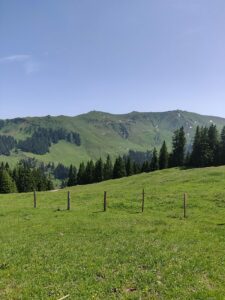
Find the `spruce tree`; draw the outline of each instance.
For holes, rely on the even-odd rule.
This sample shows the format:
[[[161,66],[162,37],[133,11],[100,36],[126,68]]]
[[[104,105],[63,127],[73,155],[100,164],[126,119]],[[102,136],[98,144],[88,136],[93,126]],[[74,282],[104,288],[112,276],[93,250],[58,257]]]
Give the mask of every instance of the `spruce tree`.
[[[79,166],[79,168],[77,176],[77,180],[78,184],[83,185],[81,184],[85,184],[85,166],[83,162],[81,162]]]
[[[113,173],[113,178],[121,178],[126,176],[126,170],[124,161],[120,155],[118,158],[117,157],[114,164]]]
[[[14,181],[11,177],[6,169],[1,169],[0,172],[0,193],[12,193],[17,191],[16,185]]]
[[[217,126],[213,124],[209,127],[208,132],[208,141],[209,147],[211,154],[211,159],[209,163],[211,165],[219,165],[219,144],[218,131],[216,127]]]
[[[75,186],[77,183],[77,171],[76,167],[71,164],[69,170],[68,179],[67,186]]]
[[[193,147],[193,148],[190,159],[190,163],[192,167],[204,167],[209,166],[212,162],[212,151],[210,148],[209,143],[208,128],[206,127],[200,127],[202,128],[197,127],[194,140]]]
[[[154,148],[152,158],[150,164],[150,171],[154,171],[159,169],[158,155],[157,152],[156,148]]]
[[[225,125],[222,129],[221,133],[220,150],[220,164],[225,165]]]
[[[110,156],[111,155],[107,155],[107,158],[105,164],[104,162],[103,171],[103,176],[104,180],[108,180],[113,178],[113,167],[112,162]]]
[[[141,168],[141,172],[149,172],[150,170],[150,166],[149,161],[145,160],[147,161],[144,161]]]
[[[166,142],[164,141],[160,150],[159,159],[159,169],[164,169],[168,168],[168,163],[169,155],[167,149]]]
[[[101,158],[98,160],[97,160],[95,164],[94,177],[95,182],[101,182],[103,179],[103,163]]]
[[[18,175],[16,183],[17,187],[19,192],[29,192],[34,190],[35,188],[34,177],[32,173],[30,168],[25,164],[21,163],[18,168]]]
[[[89,183],[88,184],[95,182],[95,166],[92,160],[90,160],[89,162],[88,160],[85,170],[85,183]]]
[[[194,139],[192,150],[192,152],[190,156],[190,165],[193,167],[197,167],[199,165],[199,161],[198,159],[200,155],[200,141],[201,137],[200,132],[200,128],[201,127],[197,126],[195,134]]]
[[[128,156],[125,160],[126,175],[129,176],[133,175],[133,167],[130,157]]]
[[[172,150],[171,161],[171,165],[172,167],[183,166],[184,164],[185,157],[185,153],[186,139],[184,129],[182,126],[181,128],[175,131],[173,136],[172,143]]]

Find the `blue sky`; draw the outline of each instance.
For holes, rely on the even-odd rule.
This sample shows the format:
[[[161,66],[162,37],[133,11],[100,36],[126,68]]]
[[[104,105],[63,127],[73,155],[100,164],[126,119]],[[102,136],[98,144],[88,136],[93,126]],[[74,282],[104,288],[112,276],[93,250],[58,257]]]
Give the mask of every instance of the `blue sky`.
[[[75,115],[93,110],[100,110],[115,113],[124,113],[132,111],[162,111],[180,109],[225,117],[225,0],[89,0],[0,0],[0,118],[9,118],[21,116],[60,115]]]

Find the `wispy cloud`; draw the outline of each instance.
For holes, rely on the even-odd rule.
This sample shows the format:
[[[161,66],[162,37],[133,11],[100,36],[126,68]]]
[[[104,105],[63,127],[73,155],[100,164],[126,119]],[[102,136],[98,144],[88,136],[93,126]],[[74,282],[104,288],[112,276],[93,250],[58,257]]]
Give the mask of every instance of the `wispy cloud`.
[[[15,54],[17,55],[13,55],[0,58],[0,63],[7,63],[22,62],[29,60],[31,57],[30,55],[24,54]]]
[[[23,68],[26,74],[28,74],[28,75],[39,71],[40,67],[40,64],[34,59],[32,55],[24,54],[16,54],[14,55],[2,57],[0,59],[0,64],[6,64],[19,63]]]

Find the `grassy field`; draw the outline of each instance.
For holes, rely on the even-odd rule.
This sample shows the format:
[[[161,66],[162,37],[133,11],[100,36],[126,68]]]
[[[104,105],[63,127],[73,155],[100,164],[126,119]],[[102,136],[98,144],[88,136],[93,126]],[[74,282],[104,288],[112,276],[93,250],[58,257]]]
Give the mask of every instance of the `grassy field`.
[[[37,209],[32,208],[33,194],[0,195],[0,299],[58,299],[69,294],[69,299],[225,299],[225,167],[188,170],[174,169],[139,175],[103,183],[71,188],[71,211],[66,210],[67,190],[37,193]],[[183,219],[182,201],[184,192],[188,192],[188,218]],[[144,213],[141,213],[141,189],[145,188],[146,196]],[[103,212],[103,191],[107,191],[108,199],[107,211]]]

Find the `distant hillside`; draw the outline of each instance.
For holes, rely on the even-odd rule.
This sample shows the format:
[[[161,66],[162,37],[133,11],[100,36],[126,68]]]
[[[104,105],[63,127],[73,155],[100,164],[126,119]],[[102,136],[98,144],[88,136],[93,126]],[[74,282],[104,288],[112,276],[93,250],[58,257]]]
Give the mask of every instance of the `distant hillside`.
[[[197,125],[206,126],[214,122],[220,130],[225,124],[225,119],[217,117],[205,116],[193,113],[178,110],[174,111],[155,113],[147,113],[133,112],[126,114],[116,115],[103,112],[94,111],[74,117],[60,116],[54,117],[50,116],[42,117],[37,117],[17,118],[9,120],[0,120],[0,143],[4,149],[4,142],[8,145],[4,155],[0,155],[0,161],[7,161],[13,164],[21,158],[30,157],[34,157],[43,162],[60,162],[66,165],[72,164],[77,164],[81,161],[86,161],[91,158],[95,160],[100,157],[105,157],[108,153],[113,157],[119,154],[123,154],[131,150],[145,151],[151,149],[155,146],[160,147],[163,141],[166,140],[170,148],[172,135],[175,129],[184,126],[187,137],[188,143],[191,143]]]

